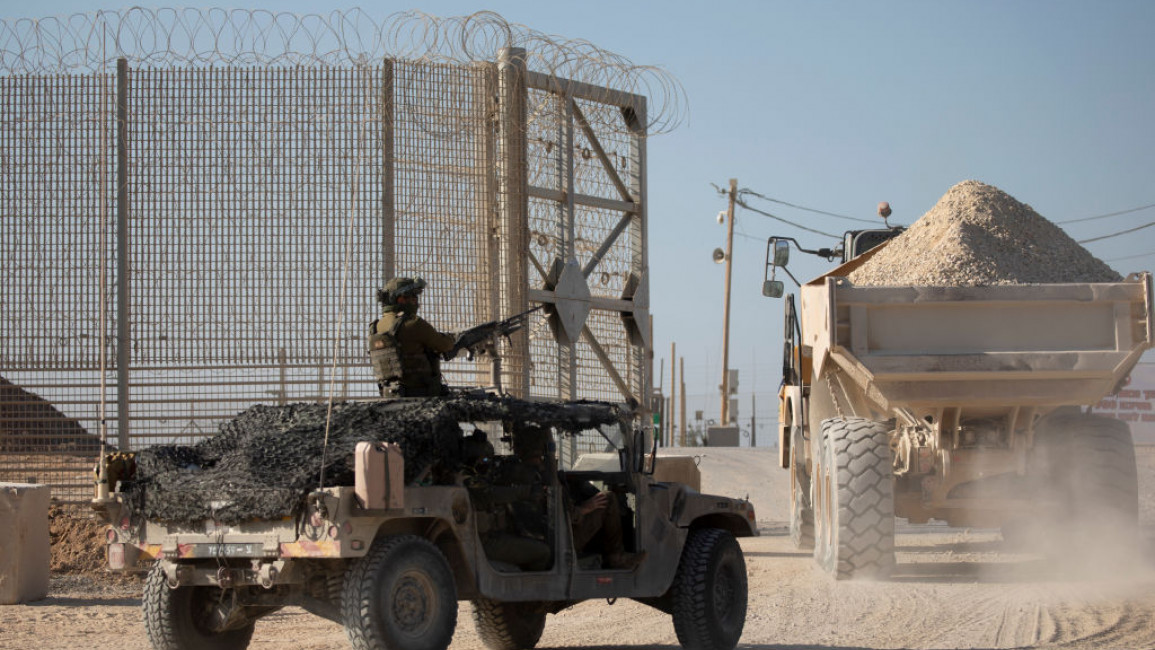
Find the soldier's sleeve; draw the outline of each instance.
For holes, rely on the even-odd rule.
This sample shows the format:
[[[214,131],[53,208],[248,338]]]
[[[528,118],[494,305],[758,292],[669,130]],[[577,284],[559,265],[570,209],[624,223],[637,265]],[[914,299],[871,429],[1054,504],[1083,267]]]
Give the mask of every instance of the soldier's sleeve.
[[[422,318],[418,317],[414,323],[413,328],[416,340],[426,347],[431,349],[439,353],[444,353],[453,348],[455,341],[455,337],[448,334],[443,334]]]

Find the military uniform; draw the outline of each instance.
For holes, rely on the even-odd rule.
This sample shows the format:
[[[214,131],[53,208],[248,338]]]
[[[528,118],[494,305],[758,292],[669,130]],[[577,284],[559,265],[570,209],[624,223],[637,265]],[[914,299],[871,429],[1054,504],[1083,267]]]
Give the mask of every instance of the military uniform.
[[[549,569],[553,562],[552,546],[549,541],[547,490],[540,470],[516,457],[505,457],[484,476],[473,476],[465,482],[477,509],[477,525],[485,554],[492,561],[515,566],[526,571],[541,571]]]
[[[402,305],[395,302],[399,296],[420,294],[426,284],[421,279],[395,278],[388,283],[385,289],[378,292],[378,299],[385,305],[383,315],[369,325],[368,340],[369,356],[382,396],[437,396],[444,392],[440,366],[441,356],[453,349],[456,338],[452,335],[442,333],[416,314],[417,305]]]

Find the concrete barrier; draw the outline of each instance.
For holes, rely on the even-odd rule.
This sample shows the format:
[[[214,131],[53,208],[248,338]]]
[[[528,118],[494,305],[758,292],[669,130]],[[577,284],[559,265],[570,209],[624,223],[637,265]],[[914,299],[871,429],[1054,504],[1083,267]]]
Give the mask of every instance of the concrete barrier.
[[[47,596],[49,588],[50,560],[50,542],[48,514],[51,489],[46,485],[0,483],[0,521],[5,522],[6,533],[0,533],[0,605],[16,604],[41,599]]]
[[[711,426],[707,428],[707,446],[712,447],[736,447],[740,446],[740,434],[738,426]]]

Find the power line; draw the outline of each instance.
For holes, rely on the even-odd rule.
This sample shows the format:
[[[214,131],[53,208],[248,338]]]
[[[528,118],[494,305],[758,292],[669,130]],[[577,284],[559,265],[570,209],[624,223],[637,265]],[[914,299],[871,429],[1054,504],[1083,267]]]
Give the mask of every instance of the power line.
[[[802,206],[767,196],[747,188],[738,191],[738,195],[751,195],[766,201],[817,214],[861,223],[876,224],[873,220],[863,219]],[[736,204],[746,209],[800,229],[836,239],[841,238],[837,235],[807,227],[762,210],[753,207],[744,201],[736,199]],[[1087,217],[1056,222],[1059,225],[1071,224],[1103,219],[1137,212],[1155,207],[1154,203],[1119,211]],[[1089,243],[1107,239],[1138,231],[1153,226],[1155,222],[1151,222],[1140,226],[1110,234],[1077,241],[1081,244]]]
[[[1082,244],[1098,241],[1111,238],[1138,231],[1155,225],[1155,221],[1130,229],[1093,238],[1081,240],[1078,240],[1077,243]]]
[[[741,195],[749,194],[766,201],[813,213],[862,223],[877,224],[875,220],[864,219],[803,206],[767,196],[748,188],[744,188],[737,192]],[[1059,225],[1063,225],[1103,219],[1137,212],[1155,207],[1155,202],[1119,211],[1093,216],[1054,222]]]
[[[1155,251],[1147,251],[1149,252],[1132,255],[1118,257],[1102,260],[1108,262],[1119,261],[1131,259],[1140,258],[1151,256],[1155,256]]]
[[[1106,214],[1088,217],[1056,222],[1057,224],[1061,225],[1088,221],[1102,219],[1131,213],[1155,207],[1155,203],[1146,205],[1120,211]]]
[[[740,195],[748,194],[767,201],[783,205],[805,211],[823,215],[862,223],[877,224],[877,221],[864,219],[816,209],[805,207],[769,197],[746,188],[739,191]]]
[[[735,203],[743,208],[786,224],[803,230],[832,238],[838,240],[842,238],[838,235],[836,235],[804,226],[777,216],[765,211],[753,207],[735,197]]]

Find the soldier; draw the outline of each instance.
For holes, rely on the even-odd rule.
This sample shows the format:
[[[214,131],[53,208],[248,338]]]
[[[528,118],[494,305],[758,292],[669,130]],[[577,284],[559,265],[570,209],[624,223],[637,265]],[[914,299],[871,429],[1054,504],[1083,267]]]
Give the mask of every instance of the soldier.
[[[383,289],[377,290],[377,299],[383,306],[383,315],[369,325],[368,344],[370,360],[382,396],[400,396],[405,397],[442,395],[446,391],[440,371],[440,358],[454,348],[455,336],[440,332],[417,314],[419,306],[419,297],[426,285],[422,278],[397,277],[388,281]]]
[[[625,551],[621,509],[618,495],[608,491],[600,491],[587,481],[572,486],[568,493],[572,506],[570,520],[575,550],[579,553],[600,549],[606,568],[633,570],[645,559],[646,553],[631,553]],[[514,438],[514,450],[518,457],[527,465],[536,469],[539,474],[552,471],[551,439],[548,430],[532,425],[523,425],[518,436]]]
[[[570,518],[575,549],[579,552],[588,552],[595,547],[600,548],[606,568],[632,570],[644,561],[647,552],[635,553],[626,552],[624,546],[622,519],[619,496],[610,491],[600,491],[588,481],[571,486],[572,507]]]
[[[475,474],[465,481],[475,504],[479,507],[478,528],[486,556],[492,561],[530,571],[545,571],[553,565],[553,552],[548,521],[547,486],[548,478],[543,472],[542,462],[549,434],[544,429],[527,427],[515,433],[513,438],[514,456],[502,458],[484,474]]]

